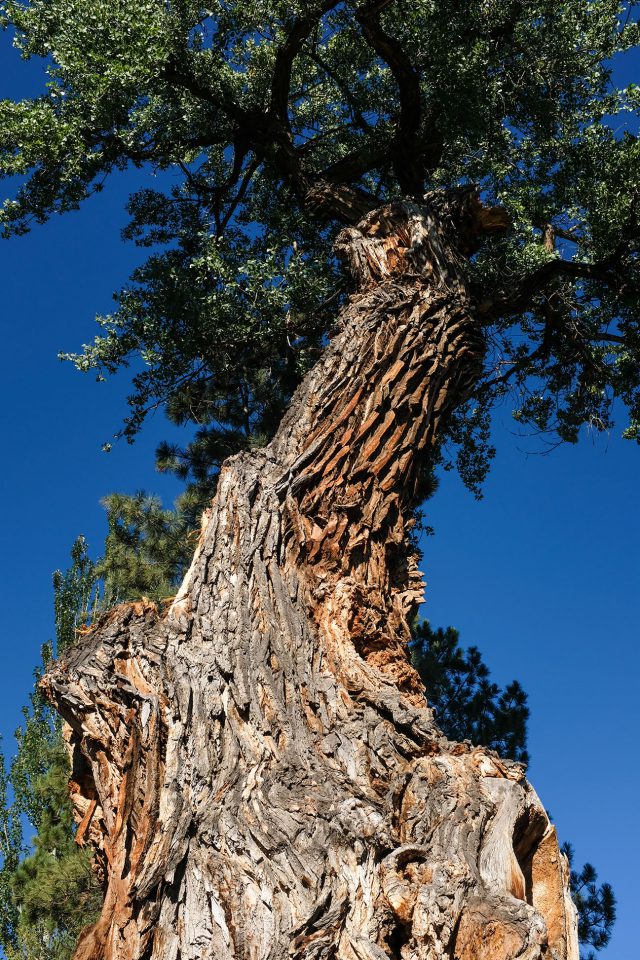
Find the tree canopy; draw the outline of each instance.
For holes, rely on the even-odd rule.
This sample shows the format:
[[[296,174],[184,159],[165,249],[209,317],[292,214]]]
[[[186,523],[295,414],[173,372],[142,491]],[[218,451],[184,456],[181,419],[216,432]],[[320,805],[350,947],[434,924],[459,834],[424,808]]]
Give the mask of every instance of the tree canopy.
[[[102,377],[135,362],[130,411],[122,432],[132,439],[150,409],[162,404],[175,422],[196,424],[195,436],[183,449],[164,444],[158,452],[159,467],[174,470],[193,483],[192,513],[211,492],[219,464],[227,455],[270,438],[292,391],[330,333],[337,306],[349,288],[331,245],[338,226],[395,197],[419,201],[426,190],[476,183],[484,201],[505,207],[513,226],[505,236],[489,238],[470,260],[478,313],[489,345],[485,369],[473,398],[448,427],[458,466],[466,482],[477,491],[489,460],[488,415],[493,403],[508,395],[520,424],[575,442],[582,427],[610,429],[618,398],[627,409],[625,436],[638,440],[640,417],[637,187],[640,146],[628,129],[640,106],[638,87],[617,88],[612,80],[615,58],[638,45],[637,4],[606,0],[473,0],[467,3],[398,0],[212,3],[110,0],[3,0],[0,15],[23,57],[43,57],[49,83],[36,99],[0,102],[0,173],[20,184],[0,216],[5,235],[20,232],[58,212],[74,209],[114,171],[132,164],[152,169],[160,176],[130,198],[127,238],[150,251],[148,260],[134,272],[96,339],[71,359]]]

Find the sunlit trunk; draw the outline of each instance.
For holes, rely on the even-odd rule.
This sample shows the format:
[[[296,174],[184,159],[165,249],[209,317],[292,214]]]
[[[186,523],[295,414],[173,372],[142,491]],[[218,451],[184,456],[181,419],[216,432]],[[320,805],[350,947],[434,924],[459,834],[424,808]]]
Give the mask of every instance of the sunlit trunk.
[[[108,614],[44,681],[45,689],[69,724],[80,840],[96,845],[107,891],[101,919],[81,937],[75,958],[179,960],[373,960],[453,957],[459,960],[577,960],[577,940],[566,866],[549,820],[521,768],[483,750],[447,741],[436,727],[407,654],[409,625],[424,592],[409,529],[443,425],[449,413],[469,396],[482,370],[484,344],[461,270],[471,233],[482,228],[480,210],[461,192],[432,207],[400,203],[381,208],[341,234],[336,246],[351,268],[356,291],[339,316],[337,334],[296,394],[274,440],[266,448],[227,460],[189,572],[171,609],[163,615],[147,602],[120,607]]]

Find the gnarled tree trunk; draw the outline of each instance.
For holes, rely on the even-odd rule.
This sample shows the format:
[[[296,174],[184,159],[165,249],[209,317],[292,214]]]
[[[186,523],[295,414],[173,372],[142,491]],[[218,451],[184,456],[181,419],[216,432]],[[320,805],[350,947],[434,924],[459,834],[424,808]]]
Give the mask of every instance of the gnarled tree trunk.
[[[575,916],[568,892],[567,869],[548,818],[519,766],[471,745],[450,743],[437,729],[407,655],[408,625],[424,590],[408,531],[434,444],[449,412],[469,395],[482,367],[483,341],[460,267],[476,233],[503,222],[464,191],[432,198],[425,207],[401,202],[376,211],[340,235],[337,248],[348,260],[358,288],[339,318],[340,330],[297,392],[274,440],[265,449],[227,461],[192,564],[176,600],[164,616],[146,602],[122,606],[108,614],[46,678],[43,686],[68,723],[80,841],[94,843],[101,859],[107,893],[101,917],[82,937],[75,958],[115,960],[321,960],[501,959],[577,958]]]

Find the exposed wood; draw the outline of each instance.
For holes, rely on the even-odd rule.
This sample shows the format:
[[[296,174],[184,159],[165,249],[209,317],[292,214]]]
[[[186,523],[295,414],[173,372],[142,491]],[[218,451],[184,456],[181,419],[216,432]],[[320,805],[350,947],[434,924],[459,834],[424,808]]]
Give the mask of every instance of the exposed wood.
[[[205,517],[195,558],[177,597],[164,616],[148,603],[123,605],[103,619],[43,680],[43,688],[69,724],[76,783],[74,799],[83,839],[97,846],[106,877],[106,900],[100,920],[82,936],[75,960],[360,960],[456,958],[460,960],[577,960],[575,916],[567,891],[567,873],[549,819],[520,767],[478,748],[448,742],[437,729],[407,654],[409,623],[424,590],[409,532],[440,430],[451,410],[468,396],[481,369],[484,346],[462,268],[479,230],[504,228],[504,214],[483,212],[472,190],[430,196],[424,205],[400,203],[381,208],[341,233],[336,248],[350,266],[357,288],[339,319],[339,331],[296,394],[274,440],[265,449],[233,457],[222,469],[216,498]]]

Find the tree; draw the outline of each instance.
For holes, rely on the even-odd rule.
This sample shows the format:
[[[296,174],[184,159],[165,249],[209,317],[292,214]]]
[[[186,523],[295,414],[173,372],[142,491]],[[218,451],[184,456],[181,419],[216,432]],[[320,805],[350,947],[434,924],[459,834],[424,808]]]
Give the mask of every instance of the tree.
[[[158,498],[140,492],[133,496],[114,494],[105,499],[108,523],[108,529],[103,558],[96,563],[95,578],[102,581],[103,593],[102,608],[108,608],[119,602],[144,596],[160,601],[170,599],[169,594],[174,594],[188,567],[195,531],[190,525],[188,515],[183,508],[186,497],[181,498],[180,508],[176,510],[163,509]]]
[[[0,870],[0,944],[8,960],[66,960],[72,955],[81,929],[98,917],[102,898],[100,885],[92,867],[91,849],[77,843],[69,787],[72,772],[63,738],[60,718],[44,700],[37,688],[30,698],[30,706],[23,711],[24,725],[16,731],[17,751],[8,772],[1,754],[0,821],[4,828],[0,835],[2,866]],[[42,664],[34,673],[38,681],[55,655],[61,655],[76,642],[76,629],[85,623],[94,601],[95,574],[83,538],[78,538],[71,551],[72,563],[64,575],[58,570],[54,575],[54,596],[56,643],[43,645]],[[25,826],[34,833],[32,838],[25,834]]]
[[[580,871],[571,870],[571,884],[572,894],[577,907],[579,920],[579,937],[581,943],[591,945],[597,950],[601,949],[609,943],[616,916],[616,900],[611,885],[606,882],[597,887],[597,873],[592,864],[586,863]],[[561,849],[573,866],[573,849],[569,843],[565,843]],[[594,960],[595,955],[592,949],[587,955],[587,960]]]
[[[427,621],[423,621],[414,629],[411,648],[412,661],[425,686],[428,703],[434,710],[438,725],[449,738],[456,741],[470,740],[474,744],[484,746],[499,753],[502,757],[526,764],[529,760],[526,744],[529,713],[526,693],[516,680],[502,690],[489,679],[490,673],[476,646],[463,650],[459,645],[459,633],[452,628],[434,630]]]
[[[434,630],[426,620],[416,626],[412,647],[412,659],[425,687],[428,702],[443,733],[455,741],[467,740],[497,751],[502,757],[528,763],[529,756],[526,750],[528,716],[527,695],[517,681],[513,681],[503,690],[489,680],[489,670],[476,646],[464,650],[458,645],[459,633],[451,627]],[[606,882],[597,887],[597,872],[589,862],[579,871],[573,869],[573,847],[566,841],[561,848],[572,867],[570,877],[571,893],[578,912],[578,932],[580,944],[599,950],[609,944],[616,915],[616,899],[611,885]],[[595,955],[591,949],[585,956],[585,960],[594,960]]]
[[[55,842],[51,842],[51,815],[31,815],[32,826],[39,824],[34,844],[40,853],[58,849],[53,877],[45,875],[45,885],[37,856],[20,863],[21,831],[16,822],[17,805],[8,803],[5,791],[0,813],[4,822],[3,868],[0,872],[0,899],[5,925],[0,935],[0,943],[9,957],[27,955],[33,960],[35,943],[44,957],[70,958],[79,931],[93,920],[99,909],[99,892],[87,869],[87,862],[71,844],[76,836],[71,826],[67,787],[70,771],[59,733],[52,748],[50,724],[46,723],[34,728],[34,716],[29,716],[32,734],[28,738],[19,730],[20,752],[14,770],[36,767],[36,776],[19,776],[22,811],[64,811],[55,817]],[[489,680],[489,670],[476,647],[464,650],[458,645],[459,634],[452,628],[434,630],[426,620],[415,626],[412,644],[412,659],[425,686],[428,701],[444,734],[453,740],[468,740],[497,751],[501,756],[527,763],[527,695],[515,680],[502,691]],[[608,944],[615,919],[615,897],[610,884],[597,885],[597,873],[589,862],[579,871],[571,870],[571,892],[578,911],[579,942],[599,950]],[[55,574],[56,602],[60,632],[75,631],[86,616],[87,600],[95,588],[98,566],[89,563],[84,542],[79,538],[72,551],[73,565],[65,576]],[[567,842],[561,848],[573,865],[573,849]],[[125,592],[130,592],[139,582],[135,573]],[[41,715],[46,709],[41,701],[36,701]],[[18,923],[18,907],[23,905],[23,916]],[[145,533],[153,539],[155,525]],[[595,958],[591,950],[586,960]]]
[[[490,457],[488,418],[491,405],[514,389],[519,420],[574,442],[583,426],[609,428],[616,398],[628,409],[627,437],[639,439],[637,141],[609,120],[637,110],[638,91],[614,89],[609,60],[639,42],[632,4],[595,0],[400,4],[399,0],[217,3],[86,0],[5,0],[3,11],[25,56],[49,57],[50,86],[40,99],[1,105],[0,171],[25,180],[2,214],[7,234],[78,205],[112,171],[130,163],[183,172],[179,186],[132,197],[130,237],[154,250],[76,363],[105,375],[141,355],[124,434],[132,438],[149,408],[164,403],[175,420],[195,419],[201,431],[184,450],[161,450],[161,463],[194,478],[193,505],[217,486],[190,569],[168,612],[142,601],[113,610],[45,676],[41,687],[70,725],[72,754],[85,786],[76,803],[92,807],[92,835],[108,859],[106,896],[100,920],[79,942],[77,958],[358,957],[575,957],[576,942],[567,871],[549,821],[518,765],[442,737],[425,707],[420,680],[406,657],[410,623],[423,591],[410,531],[435,464],[454,455],[465,481],[477,491]]]

